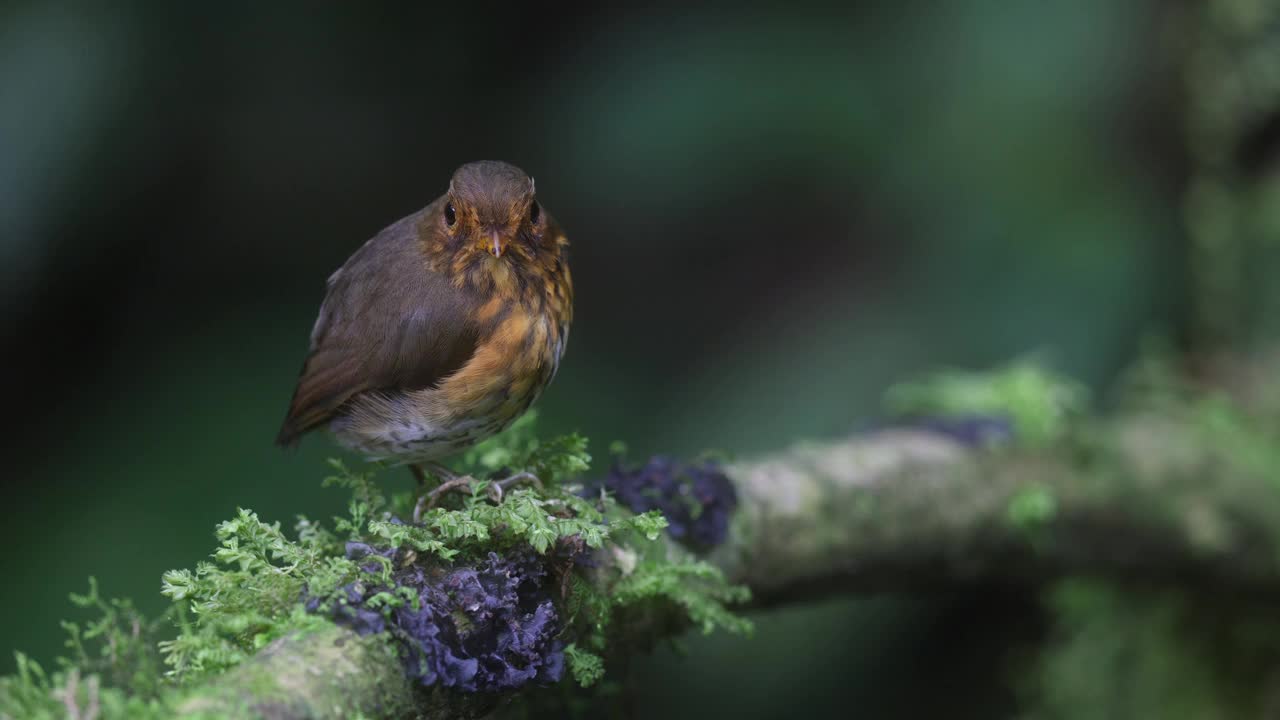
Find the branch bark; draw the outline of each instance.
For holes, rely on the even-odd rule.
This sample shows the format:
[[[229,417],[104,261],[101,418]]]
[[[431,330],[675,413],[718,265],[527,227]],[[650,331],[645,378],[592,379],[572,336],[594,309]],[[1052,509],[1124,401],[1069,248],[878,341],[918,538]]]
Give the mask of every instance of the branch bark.
[[[1143,415],[1108,424],[1099,430],[1109,436],[1102,451],[1075,458],[1070,448],[973,452],[939,436],[917,431],[889,431],[836,443],[801,445],[761,461],[734,468],[742,501],[735,542],[717,551],[713,559],[736,581],[751,586],[757,604],[767,606],[836,592],[921,589],[974,584],[1038,584],[1067,574],[1088,573],[1126,582],[1175,583],[1181,587],[1209,585],[1250,593],[1280,594],[1275,531],[1280,511],[1264,467],[1247,468],[1195,421]]]
[[[728,541],[709,556],[734,580],[752,588],[757,606],[769,606],[834,592],[917,589],[964,584],[1036,584],[1067,574],[1086,573],[1128,582],[1174,583],[1183,587],[1209,586],[1247,593],[1280,594],[1275,528],[1280,527],[1280,500],[1265,464],[1251,458],[1246,429],[1227,428],[1190,411],[1132,415],[1091,424],[1091,438],[1043,448],[976,450],[933,432],[896,429],[825,443],[809,443],[728,468],[741,496]],[[492,711],[504,698],[425,690],[406,681],[394,651],[383,642],[338,628],[278,640],[235,670],[196,690],[181,708],[188,716],[254,714],[267,718],[382,717],[474,717]],[[640,622],[630,632],[654,632]]]

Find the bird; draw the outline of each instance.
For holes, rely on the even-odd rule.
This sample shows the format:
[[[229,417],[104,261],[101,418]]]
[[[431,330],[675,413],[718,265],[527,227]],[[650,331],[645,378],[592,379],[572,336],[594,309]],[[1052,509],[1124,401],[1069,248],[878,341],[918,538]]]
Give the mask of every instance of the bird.
[[[561,227],[539,202],[532,177],[516,166],[496,160],[465,163],[453,173],[447,191],[424,208],[385,227],[357,250],[327,281],[326,292],[310,336],[309,348],[276,443],[295,448],[306,433],[326,427],[338,444],[379,463],[409,466],[420,485],[426,482],[426,468],[444,481],[435,491],[465,483],[439,462],[507,428],[528,410],[555,377],[568,340],[573,314],[573,289],[569,265],[569,243]],[[531,479],[524,473],[507,480]]]

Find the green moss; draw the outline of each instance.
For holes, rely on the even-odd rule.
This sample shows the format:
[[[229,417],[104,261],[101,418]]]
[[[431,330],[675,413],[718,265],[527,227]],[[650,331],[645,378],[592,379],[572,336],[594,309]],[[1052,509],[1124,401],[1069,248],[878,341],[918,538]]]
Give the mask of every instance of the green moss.
[[[1235,483],[1249,483],[1253,488],[1268,491],[1280,489],[1280,381],[1261,378],[1253,384],[1254,392],[1248,397],[1234,397],[1224,392],[1196,386],[1178,374],[1171,358],[1167,354],[1151,353],[1130,372],[1122,394],[1122,403],[1132,412],[1155,416],[1189,429],[1188,436],[1180,441],[1180,446],[1169,448],[1172,455],[1191,448],[1202,448],[1213,457],[1204,461],[1215,466],[1215,477]]]
[[[287,710],[290,717],[337,718],[354,717],[371,708],[377,708],[381,717],[411,716],[414,695],[407,678],[397,671],[399,660],[390,644],[381,636],[358,637],[343,629],[329,625],[323,629],[309,633],[301,631],[289,634],[288,643],[272,645],[253,663],[240,666],[202,686],[184,698],[179,707],[182,714],[200,712],[221,717],[274,717]],[[316,667],[324,667],[329,682],[317,684],[313,681]]]
[[[571,674],[581,687],[590,687],[603,678],[605,672],[604,661],[599,655],[577,647],[576,643],[571,643],[565,649],[565,655]]]
[[[682,610],[687,619],[705,635],[719,629],[741,634],[750,634],[753,629],[752,623],[728,610],[726,606],[750,601],[750,593],[747,588],[729,584],[720,569],[703,561],[689,560],[670,562],[645,561],[640,563],[613,586],[611,595],[615,606],[626,607],[658,602],[670,603]]]
[[[1019,441],[1033,445],[1045,445],[1063,436],[1074,420],[1078,420],[1088,406],[1089,393],[1082,384],[1054,373],[1031,361],[1019,361],[1001,369],[985,372],[952,370],[942,371],[926,379],[894,385],[886,392],[885,405],[892,414],[907,416],[996,416],[1009,418]]]
[[[344,558],[333,535],[304,518],[299,520],[298,540],[287,539],[278,523],[266,524],[253,512],[242,508],[234,519],[219,524],[214,533],[220,542],[211,562],[200,563],[195,570],[170,570],[162,576],[162,594],[175,601],[175,618],[179,628],[178,638],[160,644],[172,677],[180,682],[236,665],[276,637],[318,621],[304,612],[298,603],[305,591],[323,597],[358,575],[356,564]]]
[[[1057,513],[1057,502],[1051,490],[1041,485],[1030,485],[1017,491],[1011,499],[1006,512],[1006,519],[1009,524],[1023,531],[1032,532],[1048,524]]]

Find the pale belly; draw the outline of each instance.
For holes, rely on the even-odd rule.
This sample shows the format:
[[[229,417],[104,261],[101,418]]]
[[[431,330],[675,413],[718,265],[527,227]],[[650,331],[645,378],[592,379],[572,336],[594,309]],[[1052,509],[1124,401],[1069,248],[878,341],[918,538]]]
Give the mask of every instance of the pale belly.
[[[543,361],[514,376],[500,373],[485,384],[490,390],[479,395],[461,395],[448,391],[457,384],[468,385],[462,373],[447,379],[441,389],[434,388],[412,391],[372,392],[354,397],[330,423],[329,429],[339,444],[372,460],[400,465],[435,461],[461,452],[504,430],[527,411],[555,375],[563,348],[562,341],[548,348]]]
[[[364,456],[367,460],[406,464],[433,461],[457,454],[503,430],[511,423],[500,423],[495,426],[481,421],[468,421],[445,426],[407,418],[386,425],[376,432],[362,431],[355,432],[343,427],[338,419],[330,426],[334,436],[339,444]]]
[[[387,462],[398,465],[433,461],[457,454],[508,428],[541,393],[536,389],[526,398],[504,398],[505,402],[496,402],[491,410],[472,413],[458,417],[432,410],[431,402],[423,402],[424,398],[405,395],[355,399],[349,412],[340,415],[331,422],[329,428],[336,441],[345,448],[364,455],[368,460]]]

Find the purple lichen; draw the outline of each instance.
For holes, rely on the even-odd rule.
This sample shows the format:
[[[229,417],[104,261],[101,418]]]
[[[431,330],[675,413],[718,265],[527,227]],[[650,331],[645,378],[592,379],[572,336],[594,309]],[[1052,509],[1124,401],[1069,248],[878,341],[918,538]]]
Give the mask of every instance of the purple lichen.
[[[589,486],[587,492],[595,492],[601,487],[613,493],[619,503],[636,513],[658,509],[668,521],[667,531],[671,537],[695,549],[705,550],[726,540],[730,517],[738,502],[734,486],[718,464],[710,461],[687,463],[664,456],[654,456],[644,465],[635,469],[627,469],[617,460],[606,478]]]
[[[1012,421],[1008,417],[1000,416],[970,415],[959,415],[955,416],[935,416],[915,418],[910,422],[909,426],[943,435],[969,447],[987,447],[1012,440],[1014,433]]]
[[[559,681],[564,666],[563,643],[556,638],[560,625],[557,611],[544,586],[548,570],[533,552],[516,552],[505,558],[493,553],[475,564],[438,569],[415,562],[403,563],[399,552],[349,542],[346,555],[357,562],[374,554],[390,559],[396,568],[390,586],[361,580],[341,588],[342,597],[324,604],[322,598],[311,598],[306,605],[314,613],[327,606],[333,620],[362,634],[389,631],[399,642],[407,673],[424,685],[449,687],[466,692],[491,692],[517,689],[530,683],[547,684]],[[389,608],[373,598],[388,592],[403,601]],[[410,588],[418,602],[404,602],[405,592],[394,588]],[[382,566],[371,562],[363,568],[372,571]]]

